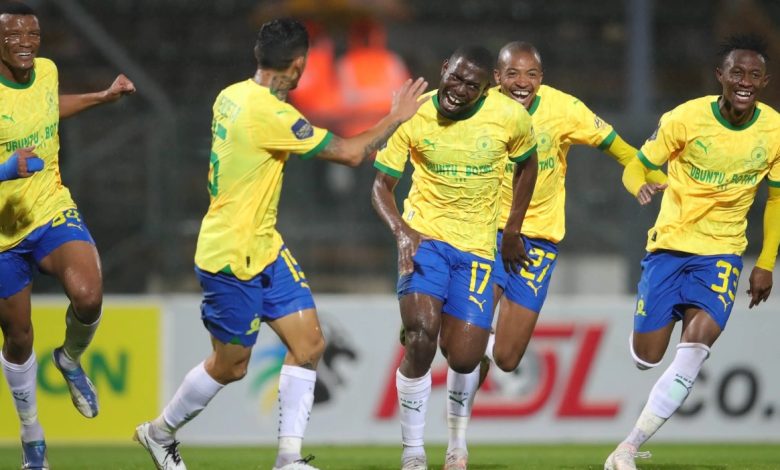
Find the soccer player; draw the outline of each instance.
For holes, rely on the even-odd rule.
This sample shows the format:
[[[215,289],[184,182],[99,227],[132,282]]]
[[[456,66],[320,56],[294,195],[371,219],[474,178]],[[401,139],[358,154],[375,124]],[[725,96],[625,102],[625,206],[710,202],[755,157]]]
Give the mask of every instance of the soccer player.
[[[715,74],[722,87],[721,96],[706,96],[686,102],[663,115],[657,129],[643,145],[638,155],[624,170],[624,185],[643,204],[647,204],[659,190],[658,184],[648,183],[644,175],[668,162],[669,180],[655,225],[648,231],[647,254],[642,261],[631,343],[631,354],[638,368],[644,370],[656,367],[665,355],[676,320],[682,320],[682,332],[673,361],[655,384],[633,429],[605,461],[605,470],[635,469],[635,457],[646,457],[649,453],[637,451],[675,412],[687,397],[711,348],[725,327],[734,303],[742,264],[741,255],[746,246],[746,215],[755,198],[758,185],[766,178],[769,188],[769,198],[764,214],[763,248],[749,279],[750,308],[768,299],[772,285],[772,275],[780,238],[780,114],[757,99],[768,82],[766,44],[761,37],[750,35],[729,37],[720,49]]]
[[[401,126],[377,157],[375,166],[378,170],[373,187],[372,201],[380,217],[390,228],[397,240],[399,279],[397,289],[405,338],[405,354],[396,375],[403,443],[402,469],[417,470],[428,468],[423,443],[426,407],[431,390],[430,366],[436,352],[437,340],[451,369],[463,374],[474,372],[484,353],[492,321],[495,240],[499,217],[499,192],[505,171],[512,173],[514,196],[501,249],[503,263],[513,270],[527,262],[520,238],[521,225],[532,193],[537,171],[536,148],[530,117],[524,108],[505,96],[489,89],[494,60],[492,53],[481,47],[458,48],[442,66],[439,89],[428,94],[426,103],[411,120]],[[406,164],[407,154],[413,166],[412,184],[401,216],[394,200],[393,192]],[[465,448],[452,448],[447,451],[445,469],[459,468],[467,459]],[[458,401],[472,400],[456,390],[450,390],[450,399]]]
[[[545,300],[550,280],[557,261],[558,245],[565,233],[564,213],[567,154],[572,144],[581,144],[599,148],[624,166],[636,155],[636,149],[620,138],[611,126],[593,113],[584,103],[572,96],[542,83],[543,71],[540,54],[534,46],[526,42],[510,42],[500,50],[494,77],[499,86],[495,89],[525,106],[531,116],[537,140],[538,176],[531,201],[522,226],[522,244],[533,262],[519,273],[507,272],[499,262],[494,267],[494,302],[500,302],[496,331],[490,338],[487,353],[503,371],[512,371],[517,367],[524,354]],[[449,448],[467,449],[465,436],[474,396],[480,379],[480,369],[463,375],[450,368],[448,372],[448,387],[451,396],[455,394],[469,396],[469,400],[448,400]],[[501,188],[501,214],[498,227],[503,227],[508,219],[512,202],[512,174],[506,173]],[[665,182],[665,174],[656,170],[651,176]],[[500,229],[497,236],[497,247],[501,246],[503,233]]]
[[[31,321],[31,300],[32,280],[35,269],[55,276],[61,283],[70,301],[65,317],[66,329],[64,344],[54,350],[54,363],[66,380],[73,402],[80,413],[89,418],[98,414],[98,402],[94,387],[80,366],[80,358],[94,336],[100,319],[102,302],[102,284],[99,258],[92,238],[67,188],[62,185],[58,164],[59,141],[57,129],[63,110],[68,117],[96,104],[111,102],[135,90],[127,78],[118,79],[105,91],[92,94],[68,95],[59,103],[57,68],[51,60],[37,57],[42,33],[35,12],[25,4],[13,2],[0,4],[0,103],[0,161],[7,170],[0,186],[0,325],[5,339],[0,360],[20,420],[23,455],[22,468],[48,468],[44,435],[37,415],[36,392],[37,361],[33,349],[33,329]]]
[[[316,368],[324,349],[324,341],[309,286],[306,277],[275,227],[284,167],[290,153],[305,159],[315,158],[355,167],[386,142],[399,125],[413,115],[421,104],[418,100],[427,85],[423,80],[407,81],[394,97],[391,111],[371,129],[352,138],[343,139],[310,124],[286,99],[289,91],[295,88],[305,68],[309,42],[306,30],[297,20],[272,20],[261,26],[254,51],[258,66],[253,77],[225,88],[217,97],[213,108],[212,145],[208,186],[211,202],[200,231],[195,257],[196,271],[204,293],[200,316],[210,334],[213,353],[190,371],[160,416],[137,427],[135,437],[149,452],[159,469],[185,469],[174,433],[199,414],[224,386],[245,376],[252,349],[263,321],[276,333],[288,349],[281,372],[279,391],[280,408],[278,453],[274,469],[313,469],[301,455],[302,441],[313,403]]]

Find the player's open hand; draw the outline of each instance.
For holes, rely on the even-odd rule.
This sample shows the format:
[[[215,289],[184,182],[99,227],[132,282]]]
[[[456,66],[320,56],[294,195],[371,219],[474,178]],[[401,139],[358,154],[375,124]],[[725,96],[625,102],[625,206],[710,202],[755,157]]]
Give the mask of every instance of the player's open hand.
[[[132,81],[127,78],[124,74],[119,74],[109,88],[104,91],[104,98],[105,102],[114,102],[126,95],[135,93],[136,89]]]
[[[416,253],[419,246],[424,239],[423,235],[407,226],[397,234],[398,256],[398,269],[399,275],[411,274],[414,269],[413,258]]]
[[[668,187],[668,184],[651,183],[647,183],[642,186],[637,194],[637,199],[641,205],[645,205],[651,202],[652,199],[655,194],[662,192]]]
[[[393,93],[391,112],[396,118],[403,122],[411,118],[425,101],[418,99],[425,91],[429,83],[421,77],[414,81],[408,79],[401,88]]]
[[[20,179],[30,177],[34,173],[41,170],[43,167],[43,161],[33,152],[35,147],[29,147],[18,150],[16,153],[17,157],[17,173]]]
[[[749,278],[749,288],[747,292],[751,297],[749,308],[751,308],[768,299],[773,285],[772,272],[758,267],[754,267]]]
[[[527,267],[531,261],[526,252],[523,241],[519,233],[515,234],[509,233],[505,231],[502,239],[501,250],[501,255],[504,266],[505,272],[512,272],[519,274],[521,270]]]

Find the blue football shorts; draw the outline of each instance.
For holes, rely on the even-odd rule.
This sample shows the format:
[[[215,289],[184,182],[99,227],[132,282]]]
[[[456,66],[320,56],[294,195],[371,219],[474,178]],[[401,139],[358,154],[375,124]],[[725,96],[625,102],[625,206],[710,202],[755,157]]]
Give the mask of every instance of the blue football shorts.
[[[244,281],[227,272],[209,273],[195,267],[204,295],[201,305],[201,319],[211,335],[224,344],[236,344],[248,347],[254,346],[262,321],[272,321],[302,310],[315,308],[315,304],[307,281],[303,272],[289,250],[283,245],[276,260],[265,268],[261,273],[249,280]]]
[[[743,266],[741,257],[736,255],[720,255],[704,256],[663,250],[647,254],[641,262],[642,274],[639,282],[634,321],[634,331],[641,333],[654,331],[682,318],[686,309],[691,307],[703,309],[715,320],[722,330],[725,328],[734,303],[739,277]]]
[[[493,282],[492,277],[493,261],[476,255],[459,250],[444,242],[433,240],[423,240],[413,258],[414,268],[412,273],[401,276],[398,281],[397,292],[399,298],[407,294],[420,293],[435,297],[443,302],[442,312],[485,329],[491,329],[493,306]]]
[[[10,249],[0,253],[0,298],[7,298],[19,292],[32,282],[37,267],[42,260],[56,249],[67,242],[79,240],[88,242],[94,245],[95,243],[78,210],[73,208],[62,211],[46,224],[35,229],[17,245]]]
[[[504,290],[504,294],[509,300],[534,312],[539,313],[545,301],[553,271],[557,263],[558,253],[557,244],[543,239],[530,238],[522,236],[526,252],[532,261],[527,269],[522,269],[520,274],[505,271],[501,257],[497,256],[494,268],[496,285]],[[497,249],[500,253],[503,231],[499,231],[497,237]]]

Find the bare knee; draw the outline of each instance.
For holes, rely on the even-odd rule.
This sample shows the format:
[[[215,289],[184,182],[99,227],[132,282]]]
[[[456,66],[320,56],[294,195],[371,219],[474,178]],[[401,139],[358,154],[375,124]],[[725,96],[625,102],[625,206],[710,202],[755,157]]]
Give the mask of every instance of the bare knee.
[[[221,363],[218,361],[211,361],[207,360],[205,366],[207,372],[211,376],[218,382],[224,385],[241,380],[246,376],[248,368],[248,359],[235,362],[225,363]]]
[[[99,318],[102,306],[102,288],[98,286],[82,285],[70,292],[70,300],[76,315],[80,321],[87,324],[92,323]]]
[[[502,355],[494,353],[494,362],[498,368],[505,372],[511,372],[515,370],[518,366],[522,357],[521,355],[515,354],[506,354]]]
[[[29,358],[32,353],[33,347],[33,332],[32,325],[28,324],[23,326],[10,326],[3,329],[4,339],[3,354],[6,359],[10,362],[19,364],[23,363]]]
[[[636,367],[641,370],[646,370],[651,369],[659,365],[663,358],[665,351],[657,348],[649,347],[644,347],[632,343],[630,346],[630,351]]]
[[[326,345],[324,337],[320,334],[320,335],[313,336],[306,341],[291,346],[290,355],[294,364],[298,366],[310,366],[315,369],[324,352]]]

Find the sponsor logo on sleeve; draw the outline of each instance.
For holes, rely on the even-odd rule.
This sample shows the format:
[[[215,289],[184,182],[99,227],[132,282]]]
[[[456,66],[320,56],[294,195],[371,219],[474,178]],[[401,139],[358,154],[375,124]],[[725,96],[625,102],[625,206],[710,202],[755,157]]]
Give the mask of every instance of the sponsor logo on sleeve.
[[[300,118],[292,125],[291,129],[297,139],[302,140],[312,137],[314,134],[314,130],[312,126],[309,122],[302,118]]]

